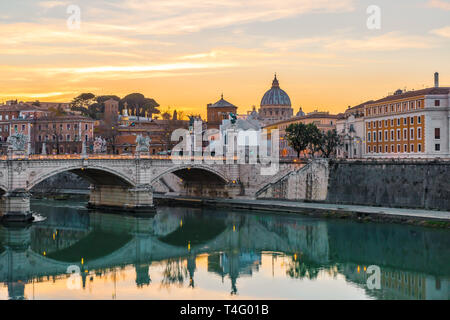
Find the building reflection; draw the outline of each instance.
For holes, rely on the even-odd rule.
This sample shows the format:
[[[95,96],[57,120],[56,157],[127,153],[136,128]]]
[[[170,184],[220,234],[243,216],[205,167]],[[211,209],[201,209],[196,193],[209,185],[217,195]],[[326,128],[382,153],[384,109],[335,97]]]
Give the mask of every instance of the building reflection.
[[[85,289],[94,278],[111,278],[114,283],[112,298],[116,297],[116,273],[129,266],[134,266],[136,287],[141,288],[152,285],[151,265],[162,265],[162,279],[160,285],[167,287],[184,287],[197,288],[198,259],[201,255],[207,258],[206,271],[230,281],[229,294],[239,294],[239,278],[252,277],[262,269],[264,256],[284,259],[285,276],[295,279],[319,279],[322,271],[335,276],[340,274],[349,282],[365,290],[367,296],[377,299],[448,299],[450,274],[448,248],[450,244],[447,230],[439,230],[391,225],[365,224],[329,221],[299,217],[279,217],[271,215],[236,214],[217,210],[213,212],[199,209],[161,208],[155,216],[146,218],[84,211],[75,207],[45,212],[48,219],[25,228],[0,227],[0,282],[7,286],[9,299],[25,299],[25,287],[36,283],[68,278],[67,267],[73,265],[78,266],[81,274],[81,286]],[[366,285],[368,276],[364,269],[370,265],[378,265],[381,270],[381,290],[369,290]]]

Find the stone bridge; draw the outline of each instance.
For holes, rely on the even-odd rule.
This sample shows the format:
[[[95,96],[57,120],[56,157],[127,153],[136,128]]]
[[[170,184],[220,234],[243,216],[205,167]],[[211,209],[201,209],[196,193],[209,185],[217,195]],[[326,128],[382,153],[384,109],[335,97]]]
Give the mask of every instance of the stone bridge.
[[[290,172],[300,169],[305,164],[301,162],[290,162],[280,163],[275,174],[269,175],[262,175],[261,170],[264,166],[260,164],[242,164],[237,161],[209,164],[198,160],[205,160],[192,158],[189,163],[177,164],[168,157],[141,155],[128,156],[120,155],[31,155],[22,157],[0,157],[0,191],[2,195],[0,206],[0,214],[3,220],[16,221],[25,221],[31,219],[30,207],[30,190],[45,179],[63,172],[72,172],[91,182],[89,206],[93,208],[116,209],[135,212],[150,212],[154,210],[153,201],[153,187],[159,180],[168,175],[175,176],[182,187],[181,192],[185,195],[216,198],[221,197],[231,198],[238,197],[255,197],[262,188],[273,183]]]

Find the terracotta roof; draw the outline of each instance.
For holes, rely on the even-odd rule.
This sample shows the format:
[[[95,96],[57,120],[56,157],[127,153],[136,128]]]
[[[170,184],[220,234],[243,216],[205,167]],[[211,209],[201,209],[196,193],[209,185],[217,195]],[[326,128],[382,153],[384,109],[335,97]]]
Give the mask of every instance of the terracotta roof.
[[[355,111],[359,109],[363,109],[366,104],[369,104],[374,102],[373,100],[369,100],[369,101],[364,102],[358,105],[348,108],[345,112],[345,113]]]
[[[375,101],[374,101],[369,104],[375,104],[396,100],[405,99],[417,96],[429,95],[448,94],[450,93],[450,87],[431,87],[433,88],[420,89],[422,90],[409,91],[399,94],[395,95],[391,95]]]

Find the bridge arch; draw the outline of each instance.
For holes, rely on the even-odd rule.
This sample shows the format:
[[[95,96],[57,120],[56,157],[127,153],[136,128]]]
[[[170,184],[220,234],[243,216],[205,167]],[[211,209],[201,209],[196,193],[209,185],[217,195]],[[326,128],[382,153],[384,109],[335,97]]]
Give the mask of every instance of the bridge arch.
[[[222,184],[224,185],[230,182],[229,178],[222,172],[215,169],[211,166],[202,165],[198,164],[187,164],[183,165],[178,165],[171,168],[167,169],[153,177],[150,183],[152,184],[156,182],[164,176],[170,173],[174,174],[178,177],[186,181],[195,182],[208,182]]]
[[[131,187],[135,186],[135,182],[128,176],[121,172],[111,168],[107,167],[103,167],[92,165],[80,166],[82,165],[73,165],[62,167],[57,169],[51,168],[50,171],[46,171],[41,174],[37,174],[36,178],[31,180],[32,181],[27,181],[26,189],[30,190],[37,185],[47,179],[58,174],[65,172],[71,172],[85,179],[91,183],[95,185],[114,185]]]

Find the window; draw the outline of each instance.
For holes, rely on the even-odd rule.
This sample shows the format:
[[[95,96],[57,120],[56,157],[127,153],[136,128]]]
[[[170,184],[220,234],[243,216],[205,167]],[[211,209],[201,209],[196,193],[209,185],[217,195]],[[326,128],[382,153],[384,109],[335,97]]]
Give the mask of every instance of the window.
[[[85,124],[85,130],[88,130],[88,124]]]
[[[417,138],[419,141],[422,137],[421,136],[421,128],[419,128],[421,127],[417,128]]]
[[[391,153],[394,153],[395,151],[394,145],[391,145]]]
[[[413,140],[414,140],[414,128],[410,128],[410,139]]]
[[[397,129],[397,140],[400,141],[401,139],[401,133],[400,129]]]
[[[382,153],[382,146],[379,146],[379,153]]]
[[[404,125],[407,125],[407,118],[404,118]]]
[[[397,126],[400,126],[400,118],[398,118],[397,121]]]
[[[435,128],[435,139],[440,139],[440,128]]]
[[[368,151],[370,154],[371,150],[371,146],[368,146]]]
[[[421,116],[418,116],[417,119],[417,123],[420,124],[421,124]]]
[[[410,147],[410,152],[414,152],[414,144],[411,144]]]
[[[67,140],[65,141],[70,141],[70,136],[68,133],[66,137]]]
[[[373,133],[373,142],[376,142],[377,140],[377,136],[375,130]]]
[[[388,127],[388,120],[385,120],[384,123],[385,127]]]
[[[70,130],[70,126],[71,128],[70,124],[67,124],[67,130]]]
[[[371,122],[368,122],[368,127],[370,130],[371,126]]]
[[[391,119],[391,125],[393,128],[394,124],[394,119]]]
[[[410,124],[414,124],[414,117],[410,117]]]
[[[378,134],[378,141],[380,142],[384,141],[382,139],[382,131],[379,131]]]
[[[440,100],[435,100],[434,102],[434,106],[440,106]]]
[[[25,124],[22,124],[22,129],[20,130],[24,131],[25,129]]]
[[[403,152],[408,152],[407,147],[406,143],[405,145],[404,143],[404,148]]]
[[[440,151],[440,144],[435,144],[435,151]]]
[[[397,146],[397,152],[400,153],[401,151],[401,146],[399,143]]]
[[[407,129],[404,129],[403,134],[403,139],[406,140],[408,139],[407,134]]]
[[[0,116],[0,120],[2,120],[3,116],[1,114]]]
[[[388,136],[388,131],[386,130],[385,129],[384,134],[385,138],[384,136],[385,141],[389,141]]]
[[[423,151],[421,149],[421,144],[418,144],[418,152],[419,152]]]
[[[395,139],[394,130],[391,130],[391,141],[394,141]]]
[[[386,153],[390,152],[388,150],[388,145],[386,145],[385,148],[385,153]]]
[[[371,140],[371,132],[368,132],[368,142],[372,141]]]
[[[7,115],[5,115],[5,120],[9,120],[9,116]]]

